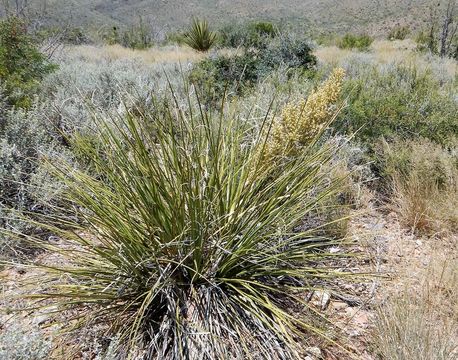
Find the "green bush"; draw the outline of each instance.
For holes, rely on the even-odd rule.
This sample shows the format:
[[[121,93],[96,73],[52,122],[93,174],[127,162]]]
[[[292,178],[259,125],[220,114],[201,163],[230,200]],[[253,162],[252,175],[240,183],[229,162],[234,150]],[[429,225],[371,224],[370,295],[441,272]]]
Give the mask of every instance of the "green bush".
[[[185,32],[181,31],[176,31],[178,32],[171,32],[167,33],[166,38],[166,43],[171,43],[181,45],[185,44]]]
[[[190,81],[198,86],[205,96],[204,101],[217,101],[225,94],[229,95],[232,93],[239,94],[256,83],[260,75],[260,69],[261,65],[259,55],[252,51],[247,51],[243,53],[231,56],[221,55],[214,58],[209,58],[204,60],[197,64],[189,75]]]
[[[392,28],[389,33],[387,38],[392,41],[393,40],[402,40],[406,39],[409,34],[410,34],[410,30],[408,26],[397,26],[393,28]]]
[[[117,26],[113,26],[113,27],[108,30],[109,31],[106,30],[102,32],[101,36],[105,42],[109,45],[120,44],[121,40],[121,37],[119,29]]]
[[[153,46],[154,42],[151,34],[141,17],[137,25],[133,25],[122,34],[120,43],[124,46],[134,49],[146,49]]]
[[[66,186],[65,198],[76,212],[71,218],[57,213],[56,224],[65,224],[51,229],[71,247],[51,247],[65,259],[58,268],[43,267],[39,282],[50,286],[33,296],[59,303],[62,314],[79,315],[80,325],[92,328],[94,323],[108,324],[109,330],[120,333],[120,342],[134,348],[140,343],[145,350],[145,357],[165,359],[202,358],[208,359],[257,357],[294,358],[310,332],[314,331],[320,322],[313,311],[304,310],[304,316],[298,316],[296,309],[303,308],[302,293],[318,284],[320,288],[339,275],[327,261],[337,256],[326,250],[333,242],[315,235],[315,228],[304,225],[299,232],[297,226],[305,216],[339,189],[328,185],[327,176],[321,170],[336,149],[332,147],[318,147],[314,138],[297,157],[284,159],[281,169],[258,162],[266,141],[263,132],[238,118],[208,111],[200,107],[195,112],[177,105],[159,117],[128,117],[117,120],[115,126],[96,118],[101,149],[76,136],[74,145],[87,155],[98,172],[96,176],[74,169],[73,164],[53,163],[54,173]],[[72,323],[63,320],[64,327]]]
[[[275,25],[269,22],[261,21],[262,22],[257,22],[242,24],[227,25],[221,29],[220,45],[224,47],[231,47],[236,48],[240,47],[261,49],[266,47],[272,38],[275,38],[279,33]]]
[[[37,91],[40,80],[47,74],[54,70],[56,66],[50,63],[43,54],[39,52],[32,38],[28,35],[25,23],[17,17],[8,17],[0,22],[0,81],[4,89],[4,95],[6,95],[8,103],[12,106],[27,108],[31,105],[33,96]]]
[[[262,36],[267,36],[272,38],[276,36],[277,35],[277,31],[275,25],[269,22],[264,21],[260,21],[250,25],[250,28],[256,33]]]
[[[287,37],[283,37],[271,42],[267,48],[263,49],[247,49],[242,54],[230,55],[222,55],[206,59],[195,66],[190,75],[190,80],[204,90],[207,98],[214,100],[219,100],[226,90],[227,95],[236,94],[242,94],[245,90],[249,89],[261,79],[274,70],[283,67],[288,70],[293,69],[303,72],[314,68],[316,64],[316,59],[309,44],[306,40],[294,39]]]
[[[420,31],[417,35],[415,39],[415,40],[417,44],[417,50],[423,52],[427,51],[432,53],[433,54],[437,54],[439,49],[438,48],[438,40],[436,34],[429,31]]]
[[[373,40],[370,36],[366,34],[362,35],[347,34],[337,42],[338,47],[342,49],[357,49],[361,51],[367,51],[372,43],[374,41]]]
[[[262,60],[262,65],[265,69],[265,73],[282,66],[288,69],[299,69],[303,71],[313,69],[317,62],[316,58],[313,53],[309,40],[287,36],[282,36],[277,37],[279,38],[274,41],[270,42],[266,49],[265,49],[260,52]]]
[[[354,133],[356,138],[373,150],[377,140],[383,137],[389,141],[394,138],[409,139],[420,137],[428,139],[445,146],[453,141],[458,135],[458,124],[456,117],[458,107],[454,85],[441,83],[430,70],[418,70],[415,66],[395,65],[388,65],[381,68],[374,66],[367,66],[353,79],[346,82],[345,91],[348,97],[348,105],[340,114],[338,123],[342,131],[350,134]]]

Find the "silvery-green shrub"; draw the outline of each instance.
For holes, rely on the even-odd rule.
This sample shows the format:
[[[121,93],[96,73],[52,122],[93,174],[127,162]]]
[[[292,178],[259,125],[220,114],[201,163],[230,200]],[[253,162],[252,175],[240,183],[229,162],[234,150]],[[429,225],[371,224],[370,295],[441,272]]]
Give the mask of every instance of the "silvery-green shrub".
[[[49,353],[51,349],[51,340],[43,336],[38,329],[34,328],[28,329],[24,328],[17,324],[13,324],[13,325],[0,332],[0,360],[45,360],[49,358]]]

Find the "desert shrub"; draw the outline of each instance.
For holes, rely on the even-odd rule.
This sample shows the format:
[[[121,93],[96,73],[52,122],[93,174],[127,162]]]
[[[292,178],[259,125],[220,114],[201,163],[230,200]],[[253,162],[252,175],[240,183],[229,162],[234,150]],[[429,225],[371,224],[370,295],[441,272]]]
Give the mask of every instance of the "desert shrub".
[[[56,204],[55,200],[60,189],[59,184],[52,179],[47,171],[40,167],[39,159],[44,157],[53,158],[62,156],[67,153],[57,138],[52,136],[53,131],[52,127],[44,118],[40,108],[35,106],[26,111],[12,111],[5,114],[5,123],[0,133],[0,194],[0,257],[4,257],[14,252],[18,254],[23,252],[22,244],[12,241],[10,237],[4,234],[3,230],[12,229],[26,233],[44,233],[30,222],[24,221],[25,214],[49,214]]]
[[[0,333],[0,359],[7,360],[28,360],[32,359],[37,360],[44,360],[49,359],[49,353],[52,348],[51,340],[46,338],[40,333],[40,329],[33,327],[31,329],[22,327],[18,324],[13,324],[4,329]]]
[[[406,142],[397,142],[390,144],[384,143],[382,157],[384,161],[384,174],[391,182],[393,197],[393,205],[400,217],[402,223],[415,231],[428,234],[439,233],[444,233],[458,229],[458,201],[458,159],[456,147],[448,150],[427,140],[414,140]]]
[[[402,40],[406,39],[409,34],[410,34],[410,30],[408,26],[397,26],[393,28],[392,28],[387,36],[388,40]]]
[[[72,27],[74,28],[66,29],[62,35],[62,40],[64,43],[76,45],[86,44],[90,42],[90,39],[87,33],[81,28],[77,27]]]
[[[260,21],[250,25],[250,29],[251,28],[257,33],[261,35],[268,36],[273,38],[277,35],[277,31],[275,25],[269,22],[265,21]]]
[[[190,74],[190,78],[192,82],[200,85],[200,87],[206,89],[206,97],[212,100],[219,100],[225,91],[230,94],[242,94],[246,90],[252,88],[258,81],[266,76],[271,72],[281,67],[286,73],[290,70],[296,70],[302,72],[314,69],[316,63],[316,59],[312,52],[312,48],[306,40],[302,40],[285,37],[271,42],[267,48],[261,50],[249,49],[234,55],[222,55],[206,59],[195,66]]]
[[[86,44],[91,42],[88,33],[84,31],[84,29],[77,27],[68,27],[64,28],[58,27],[47,27],[34,32],[34,38],[40,42],[44,42],[50,39],[61,42],[65,44],[78,45]]]
[[[439,27],[436,26],[436,30],[431,29],[425,30],[418,32],[415,38],[416,44],[416,49],[420,52],[428,53],[436,55],[441,55],[441,50],[442,46],[440,41],[441,35],[438,31]],[[445,57],[446,56],[456,60],[458,59],[458,37],[453,35],[445,42],[446,46],[442,49],[443,53],[442,56]],[[449,34],[455,34],[450,32],[449,32]],[[439,28],[442,29],[442,26]]]
[[[141,17],[136,25],[133,25],[122,34],[120,43],[124,46],[134,49],[146,49],[154,45],[154,41],[151,32],[147,27]]]
[[[192,23],[190,29],[185,33],[184,38],[184,43],[194,49],[198,51],[205,52],[209,50],[215,43],[217,39],[217,34],[210,30],[207,20],[199,20],[195,18]]]
[[[367,65],[364,70],[359,69],[354,78],[346,83],[345,92],[348,96],[348,106],[341,113],[339,123],[341,130],[350,134],[355,133],[355,137],[372,149],[377,140],[384,137],[388,140],[398,137],[405,139],[421,137],[429,139],[440,144],[446,145],[454,141],[458,134],[458,123],[455,115],[458,111],[458,105],[455,95],[454,85],[447,84],[443,85],[433,74],[430,70],[419,70],[415,66],[393,65],[382,67]]]
[[[197,64],[193,69],[189,76],[191,82],[197,85],[202,91],[205,97],[203,101],[208,102],[217,101],[223,96],[226,91],[229,94],[240,94],[256,83],[260,75],[261,61],[257,53],[250,50],[241,54],[231,55],[222,55],[206,59]]]
[[[340,39],[337,43],[338,47],[342,49],[357,49],[361,51],[367,51],[374,40],[369,35],[363,34],[365,35],[346,34],[345,36]]]
[[[175,32],[168,32],[166,35],[166,43],[172,43],[176,44],[181,45],[185,44],[185,31],[177,31]]]
[[[120,30],[118,26],[114,26],[107,30],[103,31],[101,35],[105,42],[109,45],[119,44],[121,39]]]
[[[45,56],[39,52],[32,38],[28,35],[26,26],[24,22],[18,18],[14,17],[8,17],[0,22],[0,81],[4,89],[4,95],[6,95],[8,103],[13,106],[20,107],[28,107],[31,105],[33,96],[37,91],[40,80],[47,74],[55,69],[55,65],[51,64]]]
[[[266,47],[273,37],[274,39],[279,33],[277,27],[272,23],[264,21],[256,22],[240,24],[227,25],[220,30],[221,35],[219,40],[220,46],[237,48],[240,47],[262,49]]]
[[[314,69],[316,62],[316,58],[313,54],[313,50],[310,42],[306,39],[287,35],[285,36],[280,36],[275,40],[270,42],[266,48],[260,52],[262,60],[262,65],[265,74],[281,66],[287,69],[297,69],[304,71]]]
[[[95,110],[109,114],[114,112],[123,111],[133,106],[150,110],[154,105],[151,101],[153,91],[157,98],[167,93],[170,82],[174,88],[177,96],[182,92],[183,84],[181,79],[187,71],[187,66],[183,64],[145,64],[137,59],[122,59],[112,60],[105,58],[95,60],[81,56],[77,58],[70,56],[64,56],[59,65],[59,69],[43,80],[40,94],[44,117],[54,124],[62,131],[69,135],[76,130],[80,131],[91,126],[91,114]]]
[[[73,169],[72,164],[58,163],[53,166],[56,176],[67,185],[65,197],[83,223],[67,217],[61,218],[67,229],[53,228],[66,246],[51,248],[65,258],[60,268],[42,268],[41,282],[49,285],[44,292],[32,295],[60,304],[62,310],[68,309],[72,315],[79,314],[81,325],[88,327],[95,323],[107,324],[114,331],[120,332],[120,342],[132,347],[139,343],[143,344],[148,358],[173,359],[272,357],[285,359],[300,358],[300,344],[317,325],[309,322],[308,317],[315,318],[311,310],[300,317],[294,309],[303,302],[296,297],[318,280],[321,288],[338,275],[326,261],[335,256],[324,250],[334,242],[314,235],[314,227],[292,232],[303,217],[339,189],[327,185],[326,176],[320,171],[337,149],[318,146],[319,134],[304,145],[301,153],[266,167],[258,160],[267,138],[244,120],[200,108],[197,112],[178,106],[162,116],[150,118],[128,116],[118,120],[115,127],[100,118],[95,119],[103,152],[95,151],[90,143],[75,137],[75,143],[91,160],[99,174],[95,176]]]
[[[440,37],[438,34],[433,34],[429,31],[421,31],[416,35],[415,40],[417,45],[416,48],[418,51],[435,55],[440,55],[441,45],[439,41]],[[448,46],[445,49],[444,55],[453,59],[458,60],[458,37],[454,37],[447,42]]]
[[[101,35],[105,42],[110,45],[119,44],[128,48],[137,49],[141,50],[146,49],[154,45],[153,35],[151,31],[144,22],[140,16],[138,23],[132,25],[126,29],[122,29],[117,26],[114,26],[107,31],[104,31]]]
[[[417,49],[420,51],[428,51],[434,54],[437,54],[438,50],[438,44],[435,35],[427,31],[421,31],[416,35],[415,40],[417,44]]]
[[[439,56],[443,58],[448,57],[458,60],[458,38],[456,35],[456,26],[454,27],[456,20],[456,4],[454,0],[450,0],[430,7],[430,11],[429,18],[425,25],[417,35],[416,39],[417,43],[417,49],[421,51],[425,51]]]

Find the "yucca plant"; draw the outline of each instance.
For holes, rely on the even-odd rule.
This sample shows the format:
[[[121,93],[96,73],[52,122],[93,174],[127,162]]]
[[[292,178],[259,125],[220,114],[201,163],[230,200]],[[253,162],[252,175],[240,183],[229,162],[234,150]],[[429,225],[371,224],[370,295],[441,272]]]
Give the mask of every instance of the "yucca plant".
[[[303,218],[336,193],[338,186],[329,186],[326,174],[319,170],[330,161],[335,148],[317,145],[319,133],[293,158],[284,158],[281,172],[272,171],[260,161],[259,152],[264,150],[269,134],[241,120],[215,116],[199,106],[197,112],[177,106],[159,115],[129,116],[114,121],[96,120],[100,142],[96,146],[82,137],[75,136],[73,143],[90,163],[90,173],[77,170],[65,163],[53,164],[53,171],[66,188],[65,199],[75,210],[75,217],[58,216],[49,220],[56,225],[47,227],[62,239],[59,245],[39,244],[60,257],[57,264],[34,264],[42,269],[39,279],[32,279],[34,298],[58,305],[62,316],[73,319],[65,325],[91,327],[97,324],[105,325],[108,332],[116,333],[131,355],[135,349],[143,349],[142,359],[291,359],[302,358],[300,349],[312,332],[329,335],[316,325],[319,318],[305,302],[305,291],[326,285],[342,274],[334,269],[329,261],[338,256],[325,250],[335,242],[317,235],[315,228],[299,227]],[[37,281],[44,284],[41,290],[36,290]],[[266,119],[262,128],[270,127]]]
[[[217,39],[217,34],[209,29],[208,21],[204,20],[200,20],[196,18],[194,18],[191,27],[186,33],[184,37],[184,41],[187,45],[196,50],[201,52],[205,52],[209,50],[215,43]]]

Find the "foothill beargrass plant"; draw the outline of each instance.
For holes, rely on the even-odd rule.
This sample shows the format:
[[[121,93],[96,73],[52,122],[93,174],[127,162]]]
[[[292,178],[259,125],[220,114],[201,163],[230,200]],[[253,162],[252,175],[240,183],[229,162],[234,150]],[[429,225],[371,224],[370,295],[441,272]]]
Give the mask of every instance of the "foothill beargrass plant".
[[[262,155],[263,160],[268,164],[277,159],[287,157],[295,157],[302,151],[303,147],[309,143],[329,125],[329,121],[333,119],[333,115],[338,113],[336,110],[335,105],[340,95],[344,76],[344,70],[339,68],[334,71],[318,90],[309,95],[307,99],[289,103],[283,108],[281,116],[277,118],[273,125],[266,148]]]
[[[229,118],[200,106],[185,108],[176,103],[168,111],[135,116],[131,113],[109,120],[97,115],[94,120],[99,138],[96,146],[84,136],[73,135],[72,143],[92,166],[90,172],[79,170],[64,161],[47,164],[65,188],[62,199],[74,213],[68,217],[68,211],[45,217],[41,224],[60,239],[58,243],[47,243],[26,235],[26,240],[48,250],[61,260],[55,264],[29,264],[40,269],[41,290],[36,289],[36,279],[29,279],[34,299],[57,305],[67,330],[100,324],[109,332],[118,334],[121,346],[130,350],[141,348],[145,359],[196,359],[237,358],[290,359],[301,358],[301,347],[311,333],[326,337],[330,334],[319,326],[320,318],[303,300],[304,292],[318,286],[322,288],[344,274],[335,269],[331,261],[341,256],[326,250],[337,241],[319,235],[315,226],[297,228],[302,219],[339,191],[338,182],[330,186],[322,167],[330,162],[337,148],[318,144],[324,128],[306,134],[301,149],[293,154],[277,152],[269,156],[270,161],[261,161],[264,153],[270,151],[272,116],[267,115],[260,128],[233,116]],[[318,109],[293,118],[306,123],[308,116],[316,129],[312,114],[320,112],[322,125],[333,117],[343,73],[338,70],[323,87],[336,90],[328,97],[312,96]]]
[[[210,30],[208,22],[205,20],[201,20],[194,18],[190,29],[185,33],[183,42],[195,50],[202,52],[207,52],[215,43],[217,39],[217,33]]]

